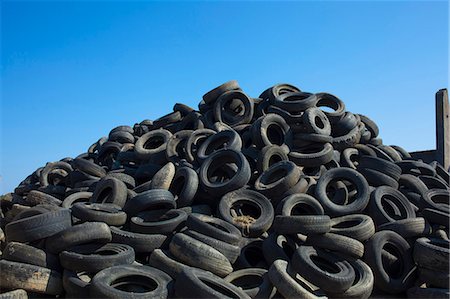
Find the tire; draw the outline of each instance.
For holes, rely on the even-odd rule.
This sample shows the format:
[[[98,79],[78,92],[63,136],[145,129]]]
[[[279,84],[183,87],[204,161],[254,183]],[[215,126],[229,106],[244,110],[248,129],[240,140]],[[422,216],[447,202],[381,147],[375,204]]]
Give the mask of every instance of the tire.
[[[407,297],[410,298],[416,298],[414,299],[422,298],[427,299],[431,298],[436,299],[445,299],[449,298],[450,294],[450,290],[449,289],[429,288],[413,287],[407,290]]]
[[[391,177],[395,180],[398,181],[401,175],[402,171],[400,167],[394,163],[377,157],[365,156],[361,156],[359,160],[359,163],[358,168],[363,168],[372,169],[382,173]]]
[[[325,143],[323,144],[314,144],[302,152],[298,150],[292,151],[288,154],[290,160],[299,166],[310,167],[318,166],[323,165],[329,162],[333,159],[333,146],[329,143]]]
[[[315,107],[311,107],[306,110],[302,115],[303,123],[308,133],[312,133],[316,134],[325,135],[327,136],[331,134],[331,126],[330,122],[325,114],[319,109]]]
[[[361,166],[358,170],[365,178],[369,184],[369,185],[374,187],[383,186],[389,186],[396,189],[400,186],[399,185],[397,181],[391,177],[383,173],[376,170],[365,168],[361,168]]]
[[[443,271],[449,271],[449,265],[450,243],[449,241],[435,238],[424,238],[418,238],[414,244],[414,251],[413,256],[415,261],[419,266],[424,267],[429,269],[433,269]]]
[[[241,269],[231,273],[223,279],[230,283],[243,290],[249,297],[254,298],[272,298],[275,294],[276,290],[270,281],[267,270],[258,268],[249,268],[245,269]]]
[[[427,287],[441,288],[445,288],[448,289],[449,287],[450,275],[448,271],[439,271],[437,270],[420,267],[418,268],[419,272],[419,277],[418,281],[426,283]]]
[[[264,100],[263,103],[265,102],[272,101],[277,97],[282,95],[282,94],[294,92],[301,92],[301,90],[297,87],[293,85],[284,83],[280,83],[282,84],[277,84],[265,90],[259,97],[260,98]]]
[[[186,167],[181,167],[176,170],[175,175],[169,188],[169,191],[174,195],[174,199],[178,208],[191,206],[198,189],[199,185],[199,179],[197,173],[192,168]]]
[[[410,174],[418,176],[419,175],[426,175],[435,176],[436,174],[436,170],[430,165],[420,161],[407,160],[403,160],[395,163],[402,169],[402,174]]]
[[[375,280],[375,286],[379,289],[390,294],[398,294],[404,292],[414,284],[415,278],[415,265],[412,256],[412,249],[406,240],[395,232],[389,231],[381,231],[376,233],[366,244],[365,249],[365,255],[364,260],[371,268],[374,274]],[[394,254],[401,266],[395,269],[384,267],[382,252],[384,247],[389,245],[390,253]]]
[[[121,181],[117,179],[113,178],[106,178],[99,181],[91,198],[90,203],[110,203],[115,204],[121,207],[123,207],[126,201],[127,197],[127,188],[125,184]]]
[[[411,218],[403,219],[392,222],[384,223],[378,227],[378,231],[384,230],[388,230],[393,231],[406,238],[414,237],[418,237],[431,234],[431,227],[429,223],[422,217],[417,217],[415,218]]]
[[[353,283],[355,278],[355,272],[352,266],[346,261],[334,254],[308,246],[300,246],[294,254],[292,261],[292,266],[294,270],[308,281],[325,291],[343,292],[349,289]],[[329,271],[328,269],[334,269]]]
[[[234,269],[238,270],[246,268],[260,268],[267,269],[270,267],[266,263],[264,258],[263,249],[262,244],[263,246],[263,240],[258,238],[252,239],[246,239],[246,243],[242,247],[239,257],[233,265]]]
[[[63,293],[62,279],[61,274],[56,271],[34,265],[27,264],[3,260],[0,260],[0,271],[3,275],[0,275],[0,285],[6,289],[22,289],[28,292],[32,292],[51,295],[59,295]]]
[[[121,226],[125,224],[127,218],[127,214],[118,206],[114,204],[102,203],[76,203],[72,208],[73,216],[83,221],[88,222],[90,221],[95,222],[103,222],[111,226]]]
[[[259,173],[262,173],[268,169],[274,164],[281,161],[288,161],[289,159],[285,150],[283,147],[275,145],[268,145],[270,146],[266,146],[259,152],[257,160],[257,169]]]
[[[448,212],[444,212],[436,209],[425,208],[422,212],[424,218],[428,221],[433,224],[438,224],[448,228],[449,227],[450,219],[450,215]]]
[[[185,269],[180,274],[175,283],[175,295],[179,298],[202,298],[206,299],[217,298],[235,298],[250,299],[250,297],[241,289],[209,272],[197,269]]]
[[[144,234],[126,231],[115,227],[111,227],[112,242],[115,243],[124,244],[128,245],[132,247],[136,253],[152,253],[156,249],[161,247],[165,243],[167,239],[167,235],[157,234]]]
[[[304,111],[307,109],[315,106],[318,100],[317,95],[305,92],[287,92],[277,96],[272,100],[270,101],[272,105],[283,109],[287,111],[292,112]]]
[[[80,272],[78,273],[67,270],[64,270],[63,275],[63,286],[66,293],[66,297],[73,298],[87,298],[91,295],[89,295],[90,282],[95,274],[91,274],[84,272]]]
[[[255,190],[262,193],[269,198],[272,198],[280,195],[284,193],[294,186],[298,182],[300,178],[301,172],[299,168],[293,163],[289,161],[281,161],[273,165],[258,177],[255,183]]]
[[[225,256],[230,262],[232,264],[234,263],[240,254],[241,250],[239,246],[230,244],[222,241],[188,229],[188,230],[183,231],[183,233],[208,245],[214,248]]]
[[[224,93],[215,101],[213,109],[215,119],[219,122],[222,122],[232,127],[243,124],[247,124],[251,122],[254,112],[254,101],[248,96],[243,92],[239,90],[235,90],[233,91],[229,91]],[[231,109],[226,109],[227,105],[231,103],[235,103],[238,102],[243,110],[237,113]]]
[[[381,225],[388,222],[393,222],[398,220],[411,218],[415,218],[415,213],[411,205],[407,199],[402,193],[397,190],[387,186],[382,186],[377,188],[373,191],[371,195],[371,199],[369,207],[369,213],[372,218],[377,226]]]
[[[57,254],[74,246],[89,243],[107,243],[111,241],[112,237],[110,229],[108,225],[104,223],[100,222],[86,222],[71,227],[52,236],[46,239],[46,250],[51,253]]]
[[[365,263],[361,260],[357,259],[358,260],[350,260],[349,262],[355,271],[356,275],[355,281],[351,287],[344,292],[339,294],[331,293],[326,294],[332,298],[358,298],[365,299],[369,298],[372,293],[373,288],[374,284],[374,277],[371,268]]]
[[[289,236],[285,235],[279,235],[272,232],[263,242],[262,246],[264,258],[268,265],[270,265],[275,261],[279,259],[286,261],[290,261],[294,253],[298,247],[298,244],[294,240],[294,239]]]
[[[270,113],[257,119],[252,125],[251,129],[252,139],[254,143],[258,148],[262,148],[268,145],[274,145],[283,146],[289,145],[291,136],[289,133],[289,127],[285,120],[280,116],[276,114]]]
[[[191,237],[181,233],[176,233],[169,244],[169,249],[172,255],[187,265],[194,266],[211,272],[222,277],[224,277],[232,272],[233,268],[227,258],[217,250],[210,246]]]
[[[205,160],[201,166],[199,174],[200,181],[202,186],[205,191],[216,196],[220,196],[231,191],[239,189],[246,185],[250,179],[251,175],[251,171],[250,166],[244,155],[242,153],[227,149],[223,149],[213,153]],[[228,163],[234,163],[238,166],[236,172],[225,182],[212,182],[210,176],[216,171]]]
[[[244,189],[242,189],[225,194],[220,201],[218,207],[218,214],[221,218],[237,227],[245,237],[258,237],[268,230],[272,224],[274,217],[274,210],[269,200],[261,194],[255,191]]]
[[[174,198],[171,192],[167,190],[163,189],[153,189],[140,193],[127,202],[123,209],[127,214],[129,218],[136,215],[140,212],[150,210],[168,209],[172,209],[176,208],[176,203]]]
[[[43,250],[26,244],[15,242],[9,242],[4,248],[2,252],[2,259],[14,262],[23,263],[37,266],[50,269],[57,271],[61,271],[61,266],[59,262],[58,256],[56,256]]]
[[[237,245],[241,244],[242,237],[240,231],[236,227],[229,223],[221,219],[201,214],[193,213],[188,216],[186,223],[187,228],[196,231],[205,235],[222,241],[230,244]]]
[[[425,208],[429,208],[438,210],[443,212],[448,213],[450,212],[450,204],[449,200],[450,196],[450,189],[431,189],[424,193],[422,197],[422,203],[421,205]]]
[[[241,89],[237,81],[235,80],[231,80],[215,88],[203,95],[203,99],[206,104],[211,104],[215,103],[218,98],[223,94],[226,92],[235,90],[239,90]]]
[[[69,209],[60,209],[56,211],[52,211],[39,215],[33,216],[8,223],[5,228],[5,231],[7,242],[15,241],[24,243],[39,240],[53,235],[70,227],[71,225],[71,214]]]
[[[306,235],[317,234],[321,234],[329,232],[331,228],[331,220],[329,216],[325,215],[316,215],[294,216],[285,216],[277,215],[274,220],[273,227],[274,231],[279,234],[298,234],[298,233]]]
[[[312,246],[315,248],[319,248],[337,252],[345,256],[348,256],[354,258],[362,258],[364,254],[364,245],[359,241],[355,239],[349,237],[331,233],[327,233],[319,235],[312,235],[308,236],[305,245]]]
[[[125,173],[113,172],[108,172],[106,176],[108,178],[110,177],[115,178],[121,181],[126,185],[128,189],[132,189],[136,187],[136,182],[134,177]]]
[[[25,290],[21,289],[15,289],[17,290],[10,291],[3,293],[0,294],[0,299],[27,299],[29,298],[27,293]]]
[[[167,130],[163,129],[157,129],[144,134],[136,141],[134,149],[137,158],[143,161],[157,161],[165,158],[166,147],[168,141],[173,134]]]
[[[145,234],[170,234],[179,230],[184,227],[187,217],[187,213],[181,210],[174,209],[172,210],[151,210],[142,212],[131,218],[130,223],[130,230],[134,232]]]
[[[178,261],[167,251],[159,249],[155,249],[151,254],[149,260],[149,265],[158,269],[165,272],[175,280],[177,280],[178,276],[183,270],[183,269],[187,269],[191,268],[191,267],[182,263]]]
[[[70,209],[75,203],[84,202],[89,202],[90,198],[91,198],[93,193],[91,192],[76,192],[66,197],[63,201],[61,205],[64,208],[68,208]]]
[[[330,232],[332,233],[341,235],[356,239],[361,242],[365,242],[367,240],[375,234],[375,226],[373,221],[371,217],[363,214],[354,214],[333,218],[331,220],[331,227]]]
[[[90,288],[90,296],[98,298],[110,298],[123,299],[154,298],[163,299],[168,298],[172,280],[171,277],[162,271],[152,267],[144,266],[121,265],[119,266],[115,266],[102,270],[93,277]],[[115,284],[120,281],[120,288],[117,288]]]
[[[302,281],[300,276],[293,272],[288,262],[281,260],[276,260],[270,267],[268,272],[269,278],[272,283],[280,294],[285,298],[297,298],[314,299],[325,298],[324,294],[320,290],[316,290],[303,280]]]
[[[168,190],[172,182],[173,178],[175,174],[175,166],[172,162],[168,162],[153,176],[150,185],[150,189],[159,190]]]
[[[327,171],[321,176],[316,186],[315,191],[316,198],[320,201],[324,209],[329,215],[338,216],[362,212],[365,209],[369,202],[369,187],[367,182],[363,176],[353,169],[347,168],[335,168]],[[356,187],[357,193],[352,203],[345,205],[339,205],[331,201],[327,194],[327,187],[333,180],[337,180],[340,179],[344,179],[352,183]]]
[[[107,244],[89,244],[79,245],[71,248],[70,251],[64,251],[60,253],[60,261],[62,266],[66,269],[79,272],[83,271],[95,273],[103,269],[117,265],[128,264],[134,263],[135,255],[133,248],[124,244],[109,243]]]
[[[44,204],[58,206],[62,205],[62,201],[55,197],[40,191],[36,190],[32,190],[27,194],[26,201],[30,206],[34,206]]]
[[[79,158],[77,158],[72,161],[72,167],[75,169],[88,174],[92,176],[101,178],[105,176],[107,174],[106,173],[105,169],[98,165],[88,160]]]
[[[365,125],[371,134],[371,138],[375,138],[377,137],[379,133],[379,129],[375,122],[373,121],[368,117],[364,115],[360,114],[358,114],[361,120]]]

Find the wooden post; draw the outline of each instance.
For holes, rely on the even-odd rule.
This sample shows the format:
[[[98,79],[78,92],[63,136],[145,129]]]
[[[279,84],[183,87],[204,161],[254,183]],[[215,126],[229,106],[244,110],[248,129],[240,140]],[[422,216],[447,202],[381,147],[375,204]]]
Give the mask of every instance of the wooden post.
[[[449,104],[448,93],[447,89],[440,89],[436,94],[436,157],[437,161],[443,165],[445,169],[449,170],[450,164],[450,133],[449,110]]]

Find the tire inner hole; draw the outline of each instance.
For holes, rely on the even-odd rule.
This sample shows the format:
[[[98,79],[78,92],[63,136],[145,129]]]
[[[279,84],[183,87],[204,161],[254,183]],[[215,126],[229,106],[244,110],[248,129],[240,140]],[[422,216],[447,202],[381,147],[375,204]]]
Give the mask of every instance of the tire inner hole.
[[[156,149],[163,145],[165,142],[164,138],[161,136],[154,136],[150,138],[143,144],[144,149]]]
[[[278,154],[274,154],[272,155],[271,155],[269,159],[268,164],[269,167],[276,163],[281,162],[279,161],[283,161],[283,158]]]
[[[305,215],[317,215],[318,213],[314,207],[313,207],[309,204],[302,202],[295,204],[292,209],[290,215],[294,216]]]
[[[278,125],[273,123],[268,126],[266,131],[269,142],[273,144],[279,145],[281,146],[284,142],[284,132],[280,126]]]
[[[390,243],[386,243],[383,247],[382,252],[383,250],[390,254],[391,258],[387,258],[388,255],[383,258],[382,257],[383,266],[388,274],[388,275],[394,279],[400,278],[402,275],[404,268],[404,266],[401,252],[398,250],[396,246]],[[392,256],[396,258],[397,259],[393,259]]]
[[[206,285],[216,291],[224,295],[224,297],[234,298],[239,299],[239,297],[235,293],[223,286],[215,282],[201,278],[199,279]]]
[[[340,222],[332,226],[333,228],[342,229],[354,227],[360,224],[360,221],[354,220],[350,220],[346,221]]]
[[[120,278],[115,280],[111,283],[111,287],[121,291],[127,292],[138,293],[145,293],[153,291],[157,289],[158,285],[154,280],[148,277],[143,276],[139,275],[132,275]]]
[[[406,209],[405,208],[402,203],[398,201],[398,199],[390,195],[387,194],[382,197],[381,202],[382,207],[384,211],[388,214],[388,216],[395,220],[397,220],[406,219],[407,215]]]
[[[287,169],[281,167],[269,172],[267,172],[265,176],[264,174],[261,178],[262,180],[262,183],[267,185],[272,184],[284,178],[288,173]]]
[[[231,281],[232,284],[245,290],[251,289],[255,288],[259,286],[263,283],[263,279],[262,276],[254,274],[249,274],[242,276],[238,277]]]
[[[311,258],[311,259],[316,266],[325,271],[329,273],[336,274],[340,272],[341,271],[338,266],[324,258],[320,256],[316,255],[312,255]]]
[[[325,125],[320,116],[316,116],[314,119],[314,123],[316,126],[317,127],[320,129],[324,129],[325,127]]]
[[[261,211],[259,207],[255,204],[254,203],[247,200],[238,200],[232,204],[230,211],[231,212],[231,216],[233,216],[233,212],[236,216],[249,216],[253,218],[253,219],[257,219],[261,217]]]

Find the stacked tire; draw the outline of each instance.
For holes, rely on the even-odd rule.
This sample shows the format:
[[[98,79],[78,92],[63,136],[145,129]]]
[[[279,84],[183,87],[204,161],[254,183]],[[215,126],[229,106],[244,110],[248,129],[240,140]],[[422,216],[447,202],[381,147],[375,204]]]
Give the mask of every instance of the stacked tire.
[[[81,155],[46,164],[24,179],[13,192],[3,196],[0,201],[0,274],[0,298],[56,297],[80,298],[361,298],[393,296],[417,298],[449,298],[449,172],[436,162],[429,164],[414,159],[401,147],[383,145],[377,125],[367,116],[346,111],[344,103],[336,96],[326,93],[307,93],[290,84],[278,84],[267,89],[257,98],[249,97],[234,80],[205,93],[197,111],[183,104],[175,104],[174,111],[154,121],[145,120],[132,126],[119,126],[93,144]]]

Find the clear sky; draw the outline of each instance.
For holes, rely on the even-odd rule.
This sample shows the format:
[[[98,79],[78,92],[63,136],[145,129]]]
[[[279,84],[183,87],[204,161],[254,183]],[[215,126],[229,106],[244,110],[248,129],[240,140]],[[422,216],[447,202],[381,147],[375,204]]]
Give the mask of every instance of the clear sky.
[[[435,148],[434,95],[437,90],[448,86],[448,29],[449,15],[448,2],[385,1],[245,2],[87,2],[27,2],[1,1],[1,137],[0,193],[10,192],[23,178],[48,161],[55,161],[67,156],[76,156],[115,126],[125,124],[131,125],[144,119],[153,119],[171,111],[174,103],[182,102],[195,107],[205,92],[226,81],[236,79],[247,93],[256,97],[267,87],[280,82],[289,82],[309,92],[331,92],[345,101],[348,110],[367,115],[378,123],[384,143],[401,145],[409,151]]]

